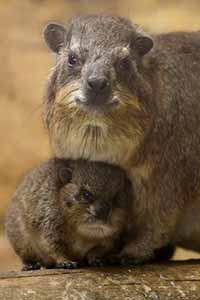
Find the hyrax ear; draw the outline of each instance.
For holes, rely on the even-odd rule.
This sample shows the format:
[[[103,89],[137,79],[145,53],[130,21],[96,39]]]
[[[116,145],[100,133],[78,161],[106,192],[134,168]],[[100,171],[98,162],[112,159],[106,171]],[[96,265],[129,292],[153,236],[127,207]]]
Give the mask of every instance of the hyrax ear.
[[[142,56],[149,52],[152,49],[153,45],[153,39],[147,34],[141,30],[138,30],[137,34],[136,32],[136,37],[134,41],[135,47],[139,55]]]
[[[62,47],[64,47],[66,40],[67,33],[66,29],[63,25],[56,23],[48,23],[44,29],[43,33],[44,39],[46,43],[50,50],[54,52],[54,53],[58,53]]]

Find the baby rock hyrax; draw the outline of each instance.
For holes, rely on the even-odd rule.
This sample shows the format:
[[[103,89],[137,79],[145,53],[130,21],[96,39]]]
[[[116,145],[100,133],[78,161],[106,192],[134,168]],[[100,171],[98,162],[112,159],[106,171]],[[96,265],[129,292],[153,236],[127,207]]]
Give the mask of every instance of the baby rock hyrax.
[[[94,265],[100,263],[100,259],[117,250],[119,238],[126,226],[128,215],[129,199],[131,196],[131,186],[126,178],[125,174],[120,168],[102,163],[89,162],[80,160],[78,161],[70,161],[58,159],[53,159],[43,163],[29,172],[17,190],[13,197],[11,205],[6,218],[6,229],[8,237],[14,249],[21,259],[25,270],[35,269],[41,266],[51,268],[58,267],[69,268],[76,267],[78,263],[86,263],[90,265]]]

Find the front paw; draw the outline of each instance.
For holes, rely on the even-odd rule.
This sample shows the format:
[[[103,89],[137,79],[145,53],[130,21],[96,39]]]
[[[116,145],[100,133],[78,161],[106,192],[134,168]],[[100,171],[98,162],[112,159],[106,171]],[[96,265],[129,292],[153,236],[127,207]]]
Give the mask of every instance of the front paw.
[[[107,261],[108,265],[117,266],[121,265],[122,266],[132,266],[141,265],[147,262],[152,260],[153,256],[151,253],[152,252],[146,252],[142,253],[141,251],[140,255],[135,253],[133,248],[130,249],[124,248],[119,254],[113,255],[107,258]]]
[[[140,244],[132,243],[127,245],[122,250],[117,256],[119,260],[121,265],[126,266],[135,265],[141,265],[150,261],[154,258],[154,253],[151,249],[150,247],[144,247],[143,244],[139,243]]]

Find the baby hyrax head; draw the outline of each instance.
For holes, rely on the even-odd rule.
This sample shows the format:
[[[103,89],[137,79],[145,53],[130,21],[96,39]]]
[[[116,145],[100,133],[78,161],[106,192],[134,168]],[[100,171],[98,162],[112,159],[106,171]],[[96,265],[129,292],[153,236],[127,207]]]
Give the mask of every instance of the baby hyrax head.
[[[120,168],[103,163],[78,160],[80,161],[70,161],[68,171],[69,173],[71,169],[71,180],[61,188],[59,196],[61,205],[65,215],[68,228],[75,233],[89,240],[95,240],[118,237],[119,235],[125,227],[127,220],[129,204],[129,199],[131,196],[131,189],[130,184],[124,172]],[[61,177],[66,178],[66,172],[61,171]]]

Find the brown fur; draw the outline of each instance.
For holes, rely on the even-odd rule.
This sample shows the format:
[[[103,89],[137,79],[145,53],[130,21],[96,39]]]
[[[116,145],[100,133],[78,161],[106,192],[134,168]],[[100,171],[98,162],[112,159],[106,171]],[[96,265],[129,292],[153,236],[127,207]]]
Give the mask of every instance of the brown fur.
[[[66,30],[66,38],[57,53],[57,64],[49,80],[46,99],[44,104],[46,125],[49,130],[51,141],[55,155],[67,158],[84,158],[115,163],[126,169],[134,187],[135,197],[133,204],[133,219],[137,234],[130,234],[130,241],[120,255],[135,257],[141,260],[147,259],[152,256],[153,250],[163,246],[170,241],[181,245],[200,250],[200,234],[199,213],[194,214],[195,209],[199,211],[200,200],[199,195],[200,117],[200,33],[171,33],[158,35],[151,38],[128,21],[117,17],[103,16],[75,17]],[[98,77],[103,73],[110,86],[109,94],[104,98],[96,95],[104,100],[99,102],[98,106],[87,99],[88,92],[87,81],[90,75]],[[68,59],[71,50],[77,55],[77,62],[73,68],[68,67]],[[118,105],[109,108],[109,104],[114,98],[114,94],[118,92]],[[74,86],[78,94],[79,100],[78,104],[73,96]],[[125,62],[124,57],[124,47],[127,48]],[[151,42],[153,38],[154,42],[153,50]],[[51,43],[56,40],[52,38]]]
[[[42,266],[49,267],[55,267],[62,263],[67,263],[71,261],[84,262],[91,264],[97,259],[103,258],[106,254],[117,251],[118,241],[122,233],[126,228],[126,222],[128,215],[129,199],[131,191],[130,185],[123,172],[117,167],[111,166],[101,163],[93,163],[85,161],[69,161],[55,159],[43,163],[28,173],[14,195],[12,201],[6,220],[6,231],[13,247],[22,260],[25,265],[35,265],[39,262]],[[84,190],[89,191],[90,198],[86,199]],[[68,178],[70,173],[71,179]]]

